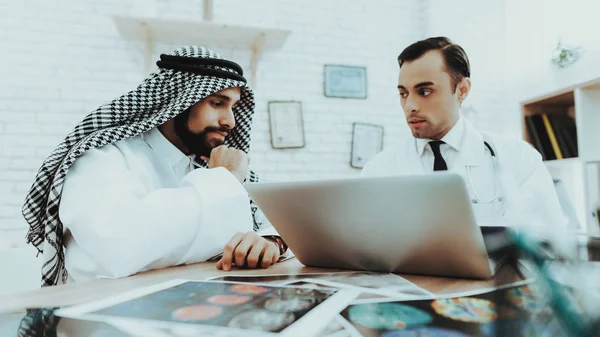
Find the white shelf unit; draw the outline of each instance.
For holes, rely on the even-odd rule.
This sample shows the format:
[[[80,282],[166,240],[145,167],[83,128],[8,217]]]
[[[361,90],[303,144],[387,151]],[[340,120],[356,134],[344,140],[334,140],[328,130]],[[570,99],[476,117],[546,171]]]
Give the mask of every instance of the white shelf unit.
[[[595,235],[600,234],[600,227],[598,217],[598,210],[600,204],[600,79],[599,78],[521,102],[523,134],[524,139],[533,144],[526,125],[525,117],[531,115],[545,113],[549,115],[567,115],[574,118],[577,131],[577,157],[544,161],[553,178],[563,181],[569,200],[573,205],[580,228],[579,232]]]
[[[275,50],[281,48],[292,31],[282,29],[224,24],[207,21],[191,21],[150,17],[114,16],[113,20],[120,34],[128,39],[145,41],[145,51],[144,64],[147,72],[151,68],[152,47],[154,42],[187,45],[209,45],[227,48],[246,49],[252,51],[251,70],[253,88],[256,84],[256,73],[260,56],[263,52]]]

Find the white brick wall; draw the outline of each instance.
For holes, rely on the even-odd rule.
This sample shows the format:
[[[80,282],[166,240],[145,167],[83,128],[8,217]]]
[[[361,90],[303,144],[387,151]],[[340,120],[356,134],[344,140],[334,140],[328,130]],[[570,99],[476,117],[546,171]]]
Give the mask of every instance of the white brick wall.
[[[462,107],[476,110],[464,112],[479,129],[498,133],[515,135],[515,131],[520,131],[518,124],[517,113],[512,113],[507,112],[505,77],[506,71],[505,55],[506,51],[505,24],[505,0],[480,1],[476,0],[462,0],[458,2],[441,0],[428,0],[429,4],[425,18],[427,23],[425,27],[427,36],[445,35],[463,47],[469,56],[471,68],[472,91]]]
[[[253,130],[252,165],[267,180],[303,179],[355,175],[360,171],[349,167],[352,122],[365,122],[385,125],[385,144],[389,145],[407,130],[399,104],[396,87],[398,67],[396,61],[397,54],[410,43],[434,33],[447,35],[464,44],[473,61],[474,72],[479,78],[472,98],[477,109],[485,112],[488,127],[501,120],[498,114],[502,92],[498,88],[503,72],[494,66],[500,61],[490,49],[503,46],[485,44],[484,34],[464,29],[474,24],[445,16],[449,5],[439,0],[380,0],[373,2],[358,0],[331,1],[259,0],[217,0],[215,5],[214,22],[270,26],[289,29],[293,32],[281,50],[264,54],[259,62],[256,92],[257,108]],[[201,0],[106,0],[102,1],[80,0],[21,0],[0,2],[0,134],[0,228],[18,228],[20,236],[24,227],[19,208],[41,162],[61,139],[81,118],[99,105],[137,86],[144,77],[142,43],[121,39],[110,18],[116,14],[159,14],[163,17],[202,20],[202,4]],[[305,125],[306,147],[302,149],[273,150],[270,145],[267,106],[269,100],[297,100],[302,102]],[[339,64],[367,66],[368,98],[364,100],[326,98],[323,94],[323,64]],[[503,28],[488,22],[503,24],[503,11],[486,11],[486,5],[477,5],[477,1],[462,0],[469,6],[476,6],[475,13],[486,17],[476,21],[477,30],[490,30],[495,39],[503,40]],[[250,55],[248,51],[213,48],[238,62],[249,72]],[[154,45],[154,56],[176,47],[171,45]],[[502,9],[500,0],[492,2],[495,10]],[[472,15],[457,13],[462,19]]]
[[[293,32],[282,49],[277,52],[264,55],[259,68],[257,87],[257,106],[253,131],[253,147],[252,164],[268,180],[317,178],[357,174],[358,170],[349,168],[352,122],[359,121],[386,125],[386,143],[390,143],[402,131],[402,121],[396,91],[397,71],[396,56],[407,44],[421,37],[420,29],[413,29],[420,24],[420,4],[416,1],[380,1],[376,4],[359,1],[330,1],[309,3],[294,1],[270,1],[244,2],[230,1],[217,1],[215,20],[221,22],[252,24],[259,22],[272,26],[289,29]],[[302,102],[305,125],[306,147],[302,149],[272,150],[270,144],[267,105],[269,100],[297,100]],[[327,98],[323,96],[323,64],[342,64],[367,66],[368,100],[358,100]],[[247,62],[250,54],[239,54],[241,62]]]
[[[142,77],[137,52],[130,50],[130,44],[119,37],[110,20],[110,14],[129,11],[129,5],[121,1],[103,1],[101,5],[90,1],[60,1],[25,0],[16,2],[4,1],[0,3],[0,44],[2,52],[0,56],[0,151],[0,229],[19,229],[18,233],[0,232],[0,241],[16,237],[22,242],[24,223],[20,215],[20,207],[36,173],[42,161],[81,118],[95,107],[137,84]]]

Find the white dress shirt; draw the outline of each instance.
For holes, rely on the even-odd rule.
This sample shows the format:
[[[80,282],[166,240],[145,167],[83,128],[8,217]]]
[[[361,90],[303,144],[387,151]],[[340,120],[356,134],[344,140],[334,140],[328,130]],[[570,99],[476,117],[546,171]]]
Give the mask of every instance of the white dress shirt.
[[[477,222],[481,225],[495,225],[518,226],[534,229],[544,235],[553,236],[566,228],[568,221],[561,208],[552,179],[541,159],[541,155],[529,144],[519,139],[511,139],[495,135],[483,134],[477,131],[466,118],[461,117],[452,129],[441,139],[447,144],[441,144],[440,150],[448,167],[448,171],[459,174],[464,179],[470,197]],[[370,160],[365,166],[362,172],[362,176],[382,176],[412,174],[434,174],[433,168],[434,156],[427,139],[416,139],[412,136],[402,138],[398,144],[383,151]],[[494,169],[493,158],[484,145],[484,140],[490,144],[496,155],[497,170]],[[482,202],[474,203],[473,200],[488,201],[493,200],[495,196],[500,196],[502,201],[490,203]]]
[[[440,144],[440,152],[446,163],[449,169],[453,166],[456,157],[461,150],[464,136],[465,124],[465,120],[461,117],[452,129],[441,139],[445,144]],[[421,158],[424,172],[433,172],[434,159],[434,155],[430,145],[428,143],[432,140],[419,138],[415,139],[416,145],[416,150]]]
[[[90,150],[76,160],[69,170],[63,187],[59,215],[64,226],[66,242],[65,263],[71,283],[97,278],[112,278],[123,277],[147,270],[203,261],[219,253],[235,233],[252,231],[253,225],[248,194],[240,182],[225,168],[204,169],[195,167],[193,157],[184,154],[162,135],[158,129],[153,129],[145,133],[101,148]],[[271,232],[262,234],[277,234],[271,228]]]

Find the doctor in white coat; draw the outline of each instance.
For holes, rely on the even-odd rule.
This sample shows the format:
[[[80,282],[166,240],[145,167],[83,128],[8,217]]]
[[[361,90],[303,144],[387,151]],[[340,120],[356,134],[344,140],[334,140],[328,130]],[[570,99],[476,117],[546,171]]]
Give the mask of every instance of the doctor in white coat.
[[[376,176],[429,173],[436,171],[448,171],[456,173],[463,177],[467,187],[477,222],[481,225],[510,225],[534,230],[537,234],[557,238],[566,227],[568,221],[563,213],[550,175],[543,163],[540,154],[529,144],[519,139],[512,139],[479,132],[460,112],[461,103],[468,97],[471,87],[469,60],[464,50],[443,36],[417,42],[406,48],[398,57],[400,68],[398,87],[401,104],[412,135],[404,138],[394,146],[383,151],[368,162],[362,172],[362,176]]]

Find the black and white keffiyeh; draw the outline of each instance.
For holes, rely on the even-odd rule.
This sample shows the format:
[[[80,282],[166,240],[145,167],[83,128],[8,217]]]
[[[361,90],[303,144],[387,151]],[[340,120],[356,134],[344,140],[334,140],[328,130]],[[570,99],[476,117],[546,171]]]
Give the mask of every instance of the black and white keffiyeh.
[[[161,55],[161,60],[157,62],[159,68],[135,89],[100,107],[88,115],[66,137],[43,163],[27,196],[21,212],[30,226],[26,241],[35,246],[43,256],[42,275],[42,286],[54,285],[67,282],[67,275],[64,265],[63,236],[63,226],[59,218],[59,207],[63,184],[68,170],[77,158],[89,149],[96,148],[138,135],[161,125],[211,94],[227,88],[241,87],[241,99],[234,111],[236,126],[226,138],[225,145],[241,150],[248,153],[250,149],[250,133],[254,107],[254,95],[247,85],[240,66],[230,61],[225,60],[218,54],[207,48],[194,46],[185,46],[168,55]],[[258,177],[250,171],[248,181],[257,181]],[[198,164],[202,167],[207,167],[207,163],[197,157]],[[256,206],[252,204],[252,215],[257,212]],[[259,227],[255,220],[254,229]]]

